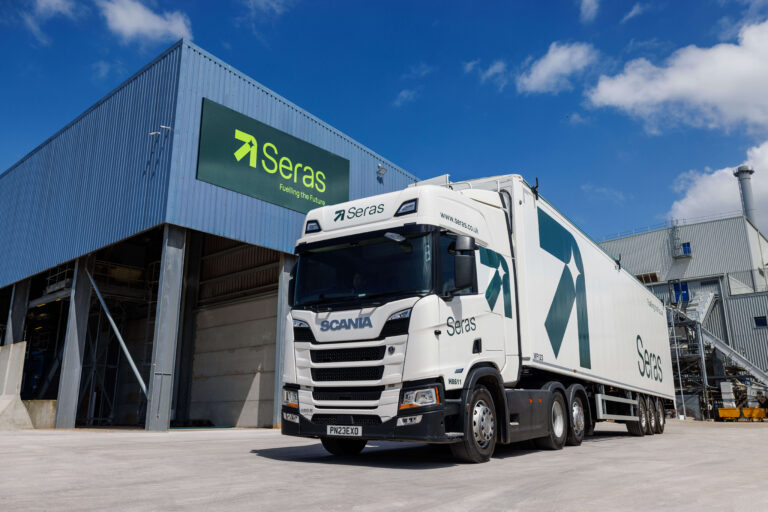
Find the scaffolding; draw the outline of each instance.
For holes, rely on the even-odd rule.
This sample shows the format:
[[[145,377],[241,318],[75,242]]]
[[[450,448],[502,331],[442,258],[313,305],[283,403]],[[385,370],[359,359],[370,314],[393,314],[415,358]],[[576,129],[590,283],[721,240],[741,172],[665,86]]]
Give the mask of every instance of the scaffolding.
[[[768,376],[743,356],[703,327],[700,321],[707,315],[712,297],[707,297],[699,304],[687,304],[687,311],[683,311],[674,306],[668,308],[668,326],[674,379],[679,413],[698,419],[714,419],[718,408],[723,407],[724,398],[721,391],[721,382],[738,383],[747,386],[760,382],[767,383]]]

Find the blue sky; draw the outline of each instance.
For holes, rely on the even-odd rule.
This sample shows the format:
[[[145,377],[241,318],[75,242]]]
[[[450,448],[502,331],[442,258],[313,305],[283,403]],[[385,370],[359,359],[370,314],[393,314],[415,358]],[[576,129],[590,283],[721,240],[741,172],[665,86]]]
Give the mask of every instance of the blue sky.
[[[0,87],[0,171],[9,167],[181,37],[188,38],[270,88],[422,178],[449,172],[455,180],[514,172],[541,183],[541,193],[595,238],[664,221],[668,217],[695,218],[739,210],[740,204],[732,167],[748,161],[758,170],[753,179],[761,228],[768,226],[768,164],[768,0],[633,1],[629,0],[500,1],[496,2],[423,1],[225,0],[213,2],[142,0],[23,0],[2,2],[0,21],[0,50],[3,54]]]

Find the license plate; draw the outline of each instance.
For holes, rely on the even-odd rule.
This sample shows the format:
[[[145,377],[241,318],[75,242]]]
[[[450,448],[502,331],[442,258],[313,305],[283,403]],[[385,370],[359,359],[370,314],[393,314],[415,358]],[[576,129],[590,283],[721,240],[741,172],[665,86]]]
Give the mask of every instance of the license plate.
[[[341,426],[327,425],[327,435],[332,436],[337,436],[358,437],[362,436],[362,426]]]

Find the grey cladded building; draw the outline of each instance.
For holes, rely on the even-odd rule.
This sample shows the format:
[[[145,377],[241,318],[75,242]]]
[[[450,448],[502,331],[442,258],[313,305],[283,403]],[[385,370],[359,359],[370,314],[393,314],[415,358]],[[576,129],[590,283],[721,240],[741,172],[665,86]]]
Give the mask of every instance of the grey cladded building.
[[[704,329],[729,345],[761,370],[768,371],[768,240],[752,221],[755,211],[749,180],[753,170],[741,167],[734,174],[740,179],[743,213],[695,222],[673,222],[661,228],[614,238],[601,242],[602,247],[642,281],[658,297],[667,305],[674,303],[699,320]]]
[[[306,212],[311,208],[405,188],[417,179],[411,174],[190,42],[178,42],[0,175],[0,337],[4,344],[27,342],[21,399],[54,401],[56,427],[128,425],[163,430],[172,425],[267,426],[276,425],[281,385],[281,336],[287,312],[287,286],[294,247]]]

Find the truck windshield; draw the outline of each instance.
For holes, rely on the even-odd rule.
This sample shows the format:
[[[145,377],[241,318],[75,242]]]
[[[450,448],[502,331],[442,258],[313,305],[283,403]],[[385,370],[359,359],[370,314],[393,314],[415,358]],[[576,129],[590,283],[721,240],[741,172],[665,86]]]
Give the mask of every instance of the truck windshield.
[[[376,300],[388,300],[395,296],[409,296],[426,294],[432,292],[432,233],[406,235],[391,231],[353,242],[307,250],[300,254],[296,270],[294,307],[343,303],[351,305],[362,305]]]

